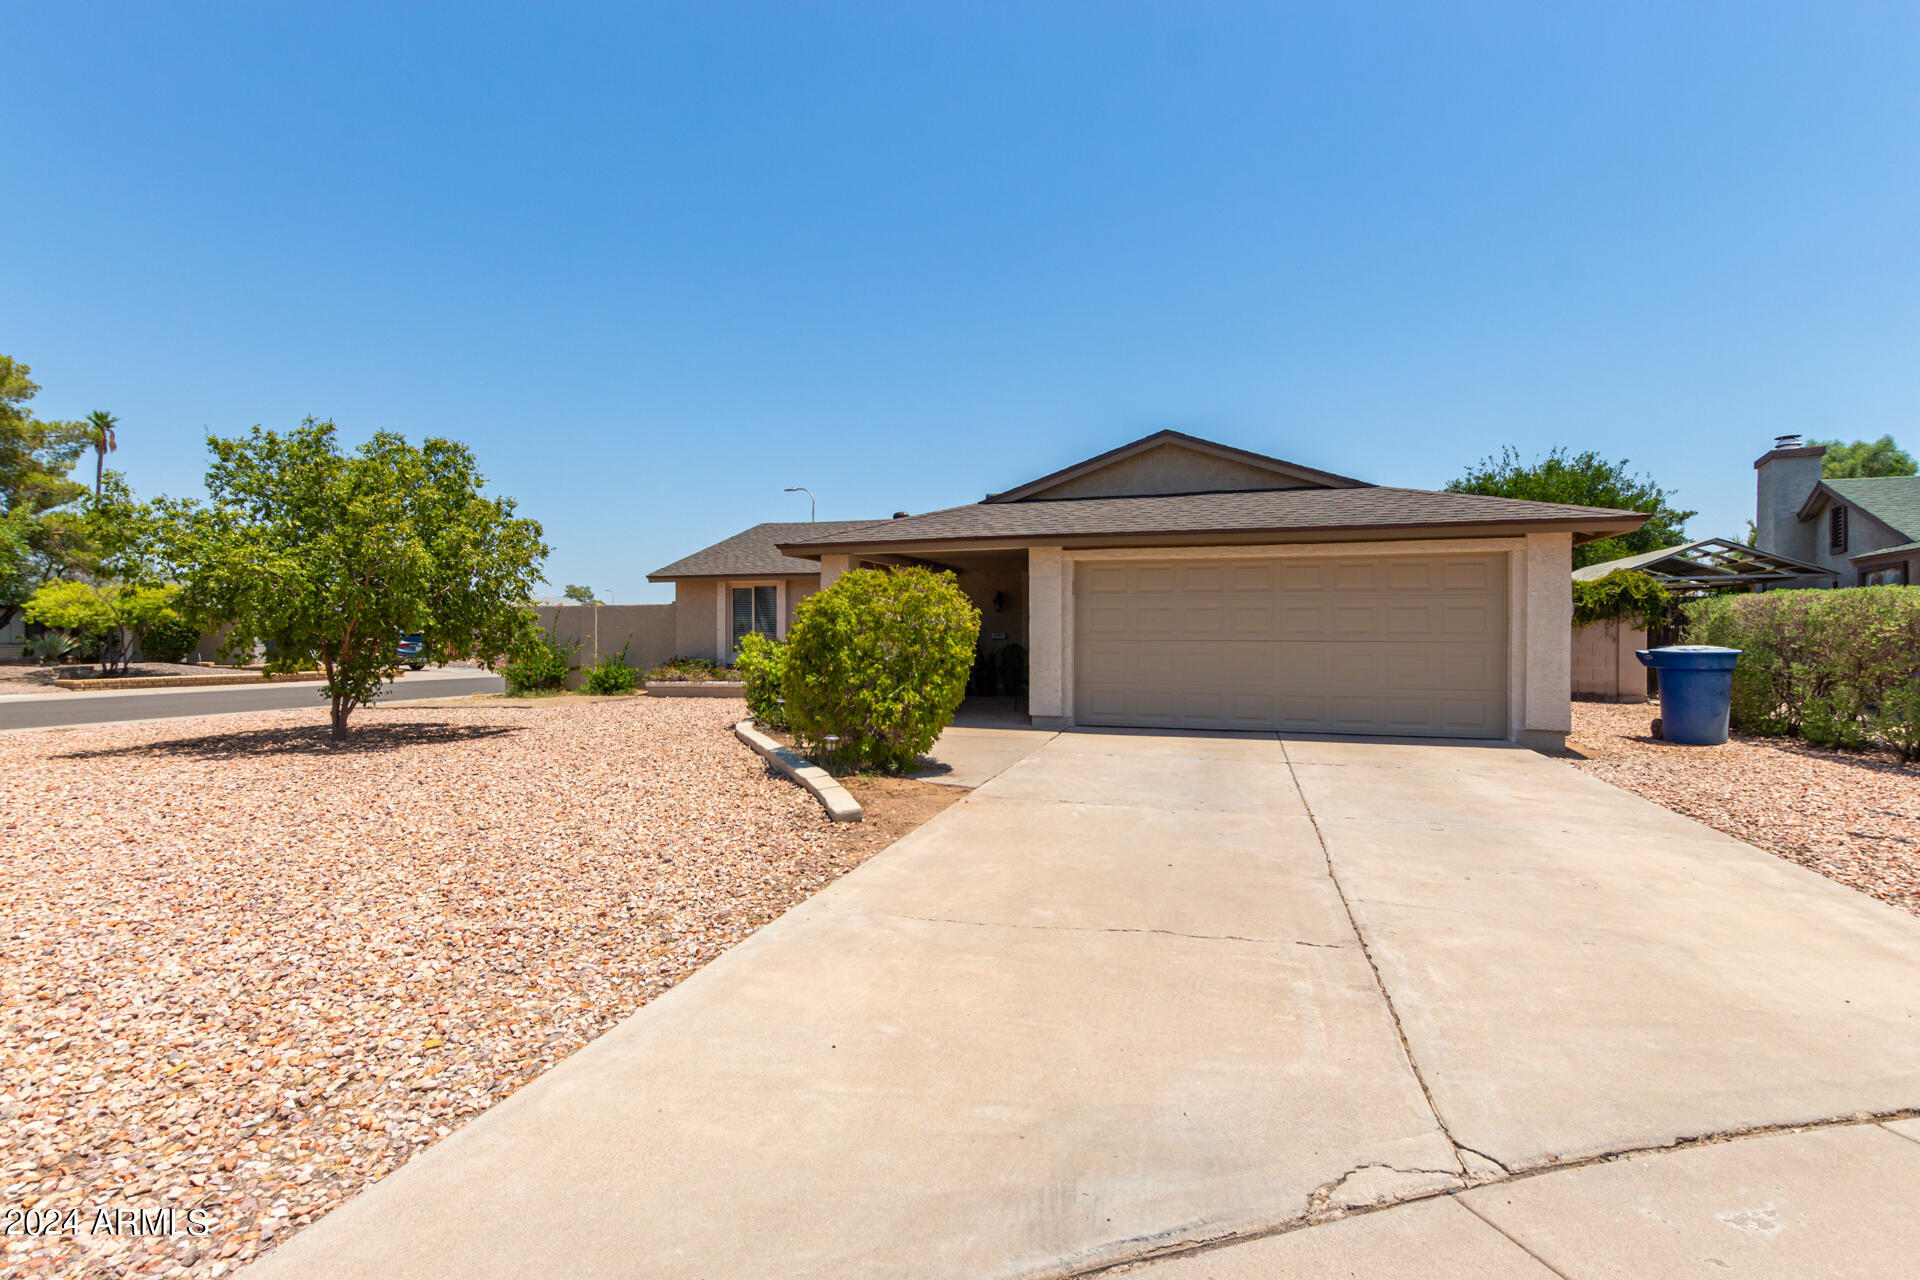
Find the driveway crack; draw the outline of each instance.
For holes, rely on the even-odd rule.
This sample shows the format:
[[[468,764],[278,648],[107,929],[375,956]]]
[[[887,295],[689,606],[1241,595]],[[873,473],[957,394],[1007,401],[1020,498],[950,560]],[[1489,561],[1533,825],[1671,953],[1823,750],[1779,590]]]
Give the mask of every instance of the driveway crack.
[[[981,928],[1088,933],[1131,934],[1150,934],[1204,941],[1232,941],[1268,945],[1281,945],[1289,940],[1276,938],[1218,934],[1192,933],[1160,928],[1103,926],[1057,925],[973,920],[882,911],[874,913],[898,919]],[[1295,941],[1292,945],[1343,948],[1348,944]]]
[[[1283,738],[1279,745],[1303,808],[1319,842],[1329,878],[1341,902],[1356,941],[1369,966],[1407,1063],[1421,1091],[1435,1124],[1453,1149],[1457,1176],[1470,1177],[1470,1171],[1461,1153],[1466,1150],[1453,1134],[1439,1108],[1411,1045],[1395,1003],[1358,921],[1336,868],[1318,816],[1314,813]],[[1504,1169],[1501,1162],[1492,1162]]]

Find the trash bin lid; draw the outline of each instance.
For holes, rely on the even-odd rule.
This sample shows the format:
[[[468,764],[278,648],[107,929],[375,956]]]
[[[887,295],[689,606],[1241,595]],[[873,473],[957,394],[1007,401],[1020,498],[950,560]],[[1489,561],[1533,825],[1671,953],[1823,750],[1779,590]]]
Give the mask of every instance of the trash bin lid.
[[[1657,669],[1732,669],[1744,650],[1708,645],[1677,645],[1648,650],[1637,650],[1636,655],[1643,665]]]

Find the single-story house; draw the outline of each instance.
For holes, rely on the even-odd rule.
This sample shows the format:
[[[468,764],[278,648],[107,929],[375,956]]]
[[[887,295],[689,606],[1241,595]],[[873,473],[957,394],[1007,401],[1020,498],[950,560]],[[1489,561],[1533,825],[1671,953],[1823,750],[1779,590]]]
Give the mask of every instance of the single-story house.
[[[1783,436],[1754,465],[1757,473],[1756,546],[1762,550],[1817,564],[1833,581],[1809,585],[1863,586],[1920,584],[1920,477],[1822,478],[1824,446],[1804,444],[1799,436]]]
[[[648,581],[674,583],[674,654],[731,663],[741,637],[751,631],[784,639],[799,601],[820,588],[820,564],[815,560],[787,556],[778,545],[796,538],[837,533],[874,524],[871,520],[759,524],[652,572]]]
[[[1483,737],[1554,746],[1570,730],[1571,546],[1639,528],[1643,513],[1380,486],[1168,430],[963,506],[880,521],[761,525],[649,575],[675,584],[682,652],[723,657],[747,628],[783,635],[797,601],[853,567],[922,564],[948,569],[982,612],[981,657],[1019,645],[1027,668],[1027,712],[1037,726],[1095,725]]]

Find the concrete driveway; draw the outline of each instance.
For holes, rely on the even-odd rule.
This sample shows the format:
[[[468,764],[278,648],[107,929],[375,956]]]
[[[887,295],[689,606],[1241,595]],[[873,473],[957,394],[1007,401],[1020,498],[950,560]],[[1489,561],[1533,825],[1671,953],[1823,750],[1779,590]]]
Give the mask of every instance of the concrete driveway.
[[[1486,1253],[1518,1276],[1563,1238],[1574,1254],[1622,1264],[1569,1274],[1644,1274],[1630,1228],[1665,1204],[1655,1192],[1577,1190],[1633,1161],[1569,1169],[1577,1161],[1756,1129],[1815,1124],[1826,1157],[1796,1166],[1824,1180],[1851,1158],[1831,1122],[1920,1109],[1920,922],[1524,749],[1502,746],[1071,731],[1024,748],[968,797],[265,1259],[254,1272],[273,1276],[1046,1277],[1247,1239],[1150,1267],[1173,1276],[1321,1274],[1295,1265],[1310,1243],[1356,1274],[1442,1274],[1401,1249],[1405,1272],[1363,1264],[1402,1235]],[[1920,1145],[1889,1124],[1846,1129],[1895,1146],[1850,1204],[1902,1187],[1920,1198]],[[1869,1261],[1905,1238],[1861,1222],[1858,1242],[1793,1236],[1803,1255]],[[1330,1227],[1287,1230],[1356,1207],[1419,1201]],[[1755,1138],[1641,1159],[1771,1151]],[[1622,1243],[1609,1255],[1602,1205],[1618,1201]]]

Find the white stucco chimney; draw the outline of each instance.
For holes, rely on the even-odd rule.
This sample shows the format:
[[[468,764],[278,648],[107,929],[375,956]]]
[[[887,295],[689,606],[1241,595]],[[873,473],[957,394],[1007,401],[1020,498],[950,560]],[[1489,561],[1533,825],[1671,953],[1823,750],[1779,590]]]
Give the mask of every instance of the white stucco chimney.
[[[1818,521],[1800,522],[1796,515],[1821,478],[1825,445],[1806,446],[1798,435],[1777,437],[1774,447],[1753,463],[1757,473],[1756,544],[1761,550],[1816,563],[1816,541]]]

